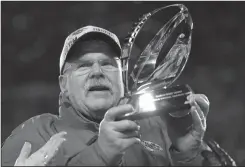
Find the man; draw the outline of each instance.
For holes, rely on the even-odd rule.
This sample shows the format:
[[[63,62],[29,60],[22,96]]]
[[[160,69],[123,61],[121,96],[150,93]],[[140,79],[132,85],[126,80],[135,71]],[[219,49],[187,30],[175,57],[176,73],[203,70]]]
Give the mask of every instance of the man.
[[[134,112],[134,108],[129,104],[125,104],[120,100],[124,94],[124,89],[122,81],[122,74],[120,61],[121,47],[118,38],[113,33],[101,28],[92,26],[88,26],[77,30],[70,35],[66,40],[60,58],[60,71],[59,82],[61,90],[59,116],[48,114],[43,114],[30,119],[25,122],[14,130],[10,136],[5,142],[2,148],[2,166],[17,166],[42,166],[46,165],[75,166],[86,166],[90,165],[107,166],[146,166],[193,165],[204,165],[205,159],[212,165],[216,165],[220,163],[216,157],[207,145],[202,141],[206,127],[206,116],[208,111],[209,105],[207,98],[203,95],[190,95],[186,101],[192,105],[191,112],[193,123],[193,127],[188,133],[182,136],[178,136],[165,118],[156,117],[143,120],[137,122],[128,120],[117,121],[118,117],[127,113]],[[159,144],[164,150],[157,152],[151,152],[144,148],[140,143],[140,138]],[[202,155],[204,153],[208,155],[206,157]]]

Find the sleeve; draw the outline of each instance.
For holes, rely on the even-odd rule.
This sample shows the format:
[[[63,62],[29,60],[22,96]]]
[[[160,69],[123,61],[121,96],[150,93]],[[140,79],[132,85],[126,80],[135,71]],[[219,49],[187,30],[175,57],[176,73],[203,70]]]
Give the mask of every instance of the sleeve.
[[[96,140],[96,141],[84,149],[76,155],[68,162],[68,166],[120,166],[122,161],[122,155],[117,156],[112,159],[107,156],[101,149],[98,144],[98,140]]]
[[[172,160],[172,165],[177,166],[236,166],[236,164],[234,160],[230,157],[230,155],[221,148],[220,147],[215,141],[211,140],[204,141],[199,151],[194,155],[191,152],[187,153],[183,153],[176,151],[172,145],[170,149],[170,153]]]
[[[198,151],[193,154],[193,152],[192,151],[183,153],[178,151],[177,150],[172,144],[170,148],[171,149],[169,149],[172,162],[172,165],[175,166],[203,166],[203,162],[204,158],[202,157],[201,152],[205,150],[208,150],[208,147],[203,143],[201,147]]]

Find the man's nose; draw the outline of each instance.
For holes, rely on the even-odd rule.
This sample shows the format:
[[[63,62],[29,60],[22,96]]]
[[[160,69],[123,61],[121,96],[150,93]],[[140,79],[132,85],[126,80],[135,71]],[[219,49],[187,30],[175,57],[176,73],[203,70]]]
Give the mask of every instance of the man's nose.
[[[98,64],[100,63],[94,63],[91,68],[91,73],[90,71],[91,76],[98,77],[104,76],[103,75],[103,73],[100,65]]]

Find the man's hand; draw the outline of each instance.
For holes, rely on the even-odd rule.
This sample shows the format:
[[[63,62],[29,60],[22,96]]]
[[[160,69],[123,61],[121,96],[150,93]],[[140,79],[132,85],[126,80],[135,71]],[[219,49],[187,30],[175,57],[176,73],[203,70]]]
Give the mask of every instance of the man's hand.
[[[193,124],[191,129],[188,133],[183,136],[179,136],[174,142],[174,146],[181,152],[185,153],[186,152],[191,152],[196,155],[198,150],[199,152],[206,129],[206,117],[208,113],[209,109],[209,103],[208,99],[205,95],[201,94],[192,94],[187,97],[187,99],[186,103],[188,103],[192,106],[191,109],[192,122]]]
[[[127,120],[115,121],[118,117],[124,114],[129,113],[134,111],[133,107],[128,104],[124,104],[126,105],[120,105],[116,107],[114,107],[108,110],[105,115],[104,118],[100,124],[98,142],[99,146],[101,149],[105,154],[109,160],[115,162],[120,160],[126,149],[136,143],[140,143],[139,134],[139,129],[140,127],[133,121]]]
[[[37,151],[31,155],[30,156],[31,150],[31,145],[29,142],[25,142],[24,146],[23,146],[19,156],[16,161],[14,166],[46,166],[49,161],[54,157],[58,150],[60,146],[65,140],[64,135],[67,133],[65,132],[61,132],[52,136],[48,142],[41,148]]]

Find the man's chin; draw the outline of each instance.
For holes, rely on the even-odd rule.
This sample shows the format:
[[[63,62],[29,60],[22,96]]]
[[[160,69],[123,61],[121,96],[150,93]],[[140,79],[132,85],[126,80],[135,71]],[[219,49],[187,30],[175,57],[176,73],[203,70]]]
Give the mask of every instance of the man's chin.
[[[103,111],[105,112],[113,106],[112,99],[110,98],[104,99],[106,98],[95,98],[93,99],[92,99],[87,102],[89,109],[95,112],[103,112]]]

